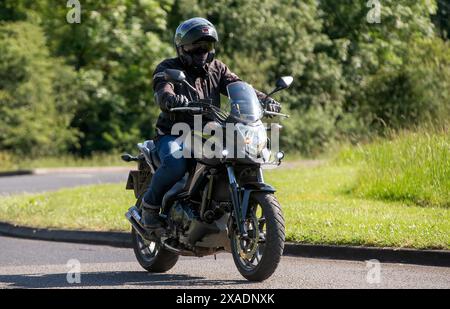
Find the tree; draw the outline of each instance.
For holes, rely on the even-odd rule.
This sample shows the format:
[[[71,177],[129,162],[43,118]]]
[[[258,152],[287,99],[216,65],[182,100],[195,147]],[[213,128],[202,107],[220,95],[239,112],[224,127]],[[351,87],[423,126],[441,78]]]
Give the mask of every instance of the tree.
[[[196,16],[206,17],[217,26],[221,42],[217,49],[219,58],[241,77],[262,91],[270,91],[277,76],[294,75],[294,87],[276,96],[292,118],[286,122],[282,142],[289,148],[312,154],[319,152],[337,139],[357,141],[374,133],[384,133],[386,128],[405,128],[431,120],[435,122],[448,120],[449,83],[448,46],[436,33],[446,40],[448,32],[448,0],[385,0],[381,1],[285,0],[246,1],[242,0],[140,0],[82,1],[81,24],[68,24],[66,2],[57,0],[5,0],[0,2],[0,20],[8,22],[8,27],[18,27],[13,35],[3,35],[2,62],[1,99],[9,104],[3,106],[2,117],[16,118],[25,117],[27,108],[13,117],[11,105],[30,104],[24,93],[28,80],[38,78],[28,70],[34,67],[42,76],[42,80],[33,82],[43,90],[29,90],[49,112],[42,124],[57,123],[62,132],[58,145],[70,145],[71,151],[84,155],[97,151],[120,151],[132,148],[137,141],[153,135],[154,122],[160,111],[154,102],[151,86],[153,68],[164,58],[174,56],[173,34],[180,21]],[[31,131],[25,120],[10,127],[3,126],[0,139],[4,146],[16,139],[20,130],[26,141],[21,149],[26,149],[36,137],[22,133]],[[21,50],[15,59],[11,47],[29,39],[29,51]],[[380,19],[368,19],[379,7]],[[28,53],[40,55],[33,62]],[[42,46],[41,55],[33,46]],[[31,41],[27,35],[34,31]]]
[[[449,86],[435,78],[443,75],[439,72],[446,66],[429,66],[425,64],[430,59],[439,58],[438,62],[445,63],[444,52],[437,49],[449,49],[437,41],[433,41],[440,48],[430,49],[426,41],[432,41],[436,34],[430,16],[436,12],[436,1],[421,0],[412,2],[405,0],[399,1],[387,0],[381,2],[381,19],[379,24],[368,23],[367,16],[370,9],[365,3],[346,0],[338,2],[327,0],[319,2],[324,14],[324,32],[335,42],[330,54],[341,61],[346,96],[342,120],[349,121],[349,114],[356,118],[353,122],[357,127],[350,128],[347,124],[343,124],[346,130],[366,135],[373,131],[383,132],[385,128],[400,128],[414,125],[426,118],[428,119],[438,112],[435,105],[444,105],[445,101],[439,100],[431,104],[427,104],[425,92],[418,92],[427,89],[426,85],[433,77],[433,88],[441,86],[445,88]],[[432,54],[424,55],[417,46],[425,46]],[[425,70],[432,74],[426,78],[420,78]],[[342,126],[337,122],[337,127]]]
[[[49,38],[51,49],[54,55],[62,57],[79,72],[80,84],[80,93],[84,94],[78,106],[72,125],[82,132],[78,148],[72,149],[84,155],[88,155],[95,151],[116,151],[131,150],[139,139],[152,137],[158,109],[154,102],[151,84],[153,71],[159,61],[173,53],[170,45],[160,41],[160,34],[166,30],[167,10],[170,10],[171,1],[142,0],[138,1],[126,0],[100,1],[86,0],[82,2],[81,24],[69,24],[66,20],[67,8],[60,1],[49,0],[41,8],[41,22]]]
[[[68,100],[68,96],[56,98],[56,92],[62,89],[70,93],[69,89],[64,86],[64,81],[70,85],[74,83],[74,73],[58,59],[51,59],[46,44],[44,35],[40,27],[24,22],[0,23],[0,86],[0,114],[1,118],[0,127],[0,148],[16,153],[34,156],[60,153],[68,148],[68,146],[76,141],[77,131],[69,128],[73,113],[74,101]]]
[[[328,56],[327,49],[333,44],[322,32],[322,23],[317,1],[284,0],[280,1],[265,0],[261,1],[228,0],[210,1],[199,0],[195,1],[180,0],[176,2],[174,15],[184,19],[194,16],[204,16],[216,25],[220,39],[217,56],[242,78],[261,90],[270,91],[273,87],[274,82],[279,76],[292,75],[296,78],[292,88],[276,97],[284,104],[285,111],[290,110],[296,117],[288,121],[293,123],[306,122],[302,130],[288,130],[283,133],[285,146],[310,151],[309,140],[314,140],[319,147],[333,137],[334,132],[321,130],[319,125],[308,123],[319,119],[310,113],[321,115],[323,123],[333,123],[343,101],[343,94],[340,89],[341,69],[336,60]],[[174,23],[171,28],[177,27]]]

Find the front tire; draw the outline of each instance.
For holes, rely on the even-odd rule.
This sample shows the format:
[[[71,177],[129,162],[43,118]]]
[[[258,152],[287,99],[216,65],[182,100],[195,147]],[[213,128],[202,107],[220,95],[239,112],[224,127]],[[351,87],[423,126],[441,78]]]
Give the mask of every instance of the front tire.
[[[241,239],[239,233],[236,228],[232,233],[231,242],[232,253],[235,264],[243,277],[250,281],[262,282],[271,276],[277,268],[284,250],[285,234],[285,225],[281,207],[274,194],[263,192],[252,193],[249,208],[249,213],[246,219],[246,223],[249,235],[248,239]]]

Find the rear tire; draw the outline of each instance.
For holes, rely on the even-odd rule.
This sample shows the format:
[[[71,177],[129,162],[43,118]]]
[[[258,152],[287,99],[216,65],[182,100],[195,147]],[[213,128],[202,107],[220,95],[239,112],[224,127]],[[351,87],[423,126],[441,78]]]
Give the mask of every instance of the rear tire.
[[[160,247],[159,243],[153,242],[156,252],[157,253],[152,254],[150,245],[146,250],[146,244],[141,236],[132,228],[131,234],[134,253],[139,264],[147,271],[151,273],[163,273],[168,271],[175,266],[178,260],[179,256]],[[141,204],[145,191],[140,194],[136,204],[141,208]]]
[[[168,271],[175,266],[178,260],[179,256],[160,247],[158,243],[154,242],[147,246],[141,237],[133,228],[131,233],[134,252],[137,259],[142,268],[149,272],[154,273],[163,273]],[[152,250],[151,248],[155,248]]]
[[[260,282],[265,280],[271,276],[277,268],[284,250],[285,234],[285,225],[281,207],[275,196],[272,194],[264,192],[256,192],[251,195],[251,203],[258,205],[262,209],[262,214],[258,221],[258,230],[262,229],[261,225],[265,226],[265,230],[261,236],[264,235],[265,240],[263,245],[259,242],[257,251],[255,254],[259,256],[257,265],[253,265],[249,266],[247,261],[241,257],[242,249],[240,246],[240,242],[237,231],[233,232],[231,243],[232,253],[235,264],[243,277],[250,281],[255,281]],[[265,221],[261,224],[261,220]]]

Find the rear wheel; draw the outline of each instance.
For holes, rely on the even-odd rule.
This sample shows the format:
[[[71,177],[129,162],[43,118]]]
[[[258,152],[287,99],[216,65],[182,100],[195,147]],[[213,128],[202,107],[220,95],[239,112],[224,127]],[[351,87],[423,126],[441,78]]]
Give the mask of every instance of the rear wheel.
[[[232,233],[231,242],[232,253],[234,261],[240,273],[247,279],[251,281],[262,281],[270,277],[275,271],[279,263],[284,250],[285,232],[284,220],[281,207],[275,196],[271,194],[263,192],[252,193],[247,217],[245,223],[248,233],[248,237],[242,238],[236,228]]]
[[[168,271],[175,266],[178,260],[179,256],[162,248],[158,242],[145,240],[132,228],[131,234],[132,238],[132,242],[134,253],[140,265],[147,271],[153,273],[163,273]],[[138,199],[136,204],[140,207],[143,196],[143,192]]]
[[[157,242],[152,242],[145,240],[132,228],[132,240],[134,252],[137,259],[139,263],[143,268],[149,272],[156,273],[161,273],[169,271],[170,269],[174,267],[178,260],[178,255],[177,255],[162,248],[160,246]]]

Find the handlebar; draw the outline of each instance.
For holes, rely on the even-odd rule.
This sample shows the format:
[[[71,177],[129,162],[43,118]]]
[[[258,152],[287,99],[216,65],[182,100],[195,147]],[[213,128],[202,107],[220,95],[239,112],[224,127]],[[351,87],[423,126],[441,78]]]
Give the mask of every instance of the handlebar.
[[[174,108],[170,109],[170,112],[180,112],[185,111],[198,112],[202,112],[203,110],[203,108],[199,107],[176,107],[178,108]]]
[[[180,107],[172,108],[171,107],[170,112],[185,112],[187,111],[195,113],[202,113],[206,110],[205,109],[207,106],[203,107],[195,106],[187,106],[183,107]],[[265,109],[264,114],[266,116],[277,116],[287,118],[291,117],[289,115],[280,113],[267,111]],[[199,101],[195,101],[188,103],[191,104],[206,104]],[[213,107],[214,106],[207,104],[211,107]],[[221,110],[218,108],[217,108],[217,109]]]
[[[286,118],[289,118],[290,116],[286,114],[278,113],[276,112],[264,111],[264,115],[273,116],[278,116]]]

